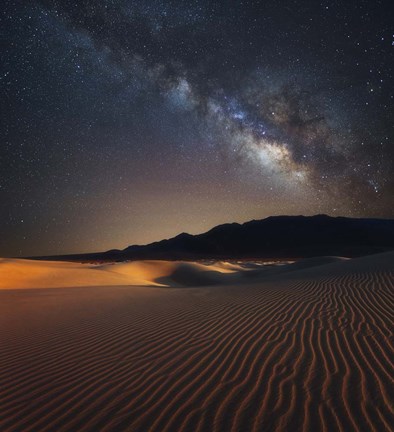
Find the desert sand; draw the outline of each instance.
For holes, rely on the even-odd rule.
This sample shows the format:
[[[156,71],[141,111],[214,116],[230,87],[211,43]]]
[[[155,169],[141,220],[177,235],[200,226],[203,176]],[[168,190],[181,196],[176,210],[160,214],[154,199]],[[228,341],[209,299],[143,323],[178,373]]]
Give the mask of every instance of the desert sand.
[[[52,261],[43,261],[19,259],[0,259],[0,289],[63,288],[61,287],[117,286],[127,285],[140,286],[193,286],[236,282],[241,279],[246,272],[255,274],[260,266],[239,265],[227,262],[219,262],[208,264],[190,262],[168,261],[140,261],[121,263],[99,264],[88,264]]]
[[[275,266],[241,263],[193,263],[150,261],[100,265],[1,259],[0,267],[0,431],[316,431],[392,431],[394,423],[394,348],[393,343],[394,295],[394,252],[349,260],[332,257],[305,260],[291,264]]]

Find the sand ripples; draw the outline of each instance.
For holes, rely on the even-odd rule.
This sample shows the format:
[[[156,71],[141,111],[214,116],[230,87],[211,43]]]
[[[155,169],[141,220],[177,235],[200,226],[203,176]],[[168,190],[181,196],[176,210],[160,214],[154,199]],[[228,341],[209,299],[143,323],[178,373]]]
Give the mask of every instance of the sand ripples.
[[[0,354],[0,429],[6,431],[123,431],[273,431],[277,430],[306,431],[390,431],[394,422],[393,349],[394,274],[389,271],[348,272],[312,278],[306,276],[271,280],[247,286],[220,287],[188,289],[148,288],[88,288],[52,291],[50,295],[40,296],[34,291],[2,294],[0,338],[3,342]]]

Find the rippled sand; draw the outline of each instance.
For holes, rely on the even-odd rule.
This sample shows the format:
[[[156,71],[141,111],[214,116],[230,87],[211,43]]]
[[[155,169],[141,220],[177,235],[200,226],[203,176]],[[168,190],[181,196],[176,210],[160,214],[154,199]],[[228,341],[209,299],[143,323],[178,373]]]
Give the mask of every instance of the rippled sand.
[[[35,289],[34,285],[41,278],[49,287],[60,273],[39,274],[28,290],[20,282],[30,274],[20,276],[18,289],[5,289],[0,292],[0,431],[337,431],[391,431],[394,423],[394,397],[393,370],[394,252],[346,261],[338,260],[282,267],[245,275],[243,269],[233,265],[217,264],[215,268],[200,268],[202,264],[156,263],[134,264],[134,273],[130,269],[132,263],[100,269],[94,266],[88,270],[69,263],[79,275],[73,288]],[[92,285],[108,282],[109,286],[85,286],[90,281],[83,271],[100,272],[90,279]],[[132,277],[138,282],[147,286],[130,286]],[[205,286],[193,287],[193,281]]]

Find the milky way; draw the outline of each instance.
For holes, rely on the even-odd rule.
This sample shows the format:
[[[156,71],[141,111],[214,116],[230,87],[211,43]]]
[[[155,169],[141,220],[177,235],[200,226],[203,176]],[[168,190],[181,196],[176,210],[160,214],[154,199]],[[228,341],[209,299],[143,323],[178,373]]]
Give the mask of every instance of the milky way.
[[[352,216],[393,217],[394,99],[392,82],[394,65],[394,32],[391,2],[345,2],[276,1],[269,2],[139,1],[56,1],[6,2],[2,7],[2,26],[6,43],[1,79],[3,117],[0,179],[1,255],[28,255],[91,251],[152,241],[184,231],[200,232],[218,223],[265,217],[274,214],[326,214]]]

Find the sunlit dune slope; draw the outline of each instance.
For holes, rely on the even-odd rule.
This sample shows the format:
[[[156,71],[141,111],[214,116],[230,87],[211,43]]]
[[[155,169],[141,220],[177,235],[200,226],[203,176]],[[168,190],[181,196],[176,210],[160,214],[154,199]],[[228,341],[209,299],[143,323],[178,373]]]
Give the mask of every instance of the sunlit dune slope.
[[[251,282],[284,275],[289,273],[288,277],[294,277],[294,272],[301,276],[306,272],[306,275],[321,274],[321,272],[330,272],[338,268],[346,271],[354,267],[362,267],[365,262],[372,269],[377,265],[381,267],[391,264],[391,253],[386,253],[353,260],[340,257],[322,257],[303,259],[293,263],[281,263],[273,265],[265,265],[261,263],[245,262],[241,263],[219,262],[204,263],[154,260],[104,264],[87,264],[53,261],[42,261],[18,259],[0,259],[0,289],[59,288],[65,287],[112,286],[132,285],[139,286],[164,286],[171,287],[233,284]]]
[[[0,259],[0,289],[52,288],[69,287],[126,285],[173,286],[185,285],[189,286],[236,282],[238,273],[248,271],[239,266],[228,263],[205,264],[168,261],[141,261],[100,265],[63,262],[29,260],[17,259]]]

